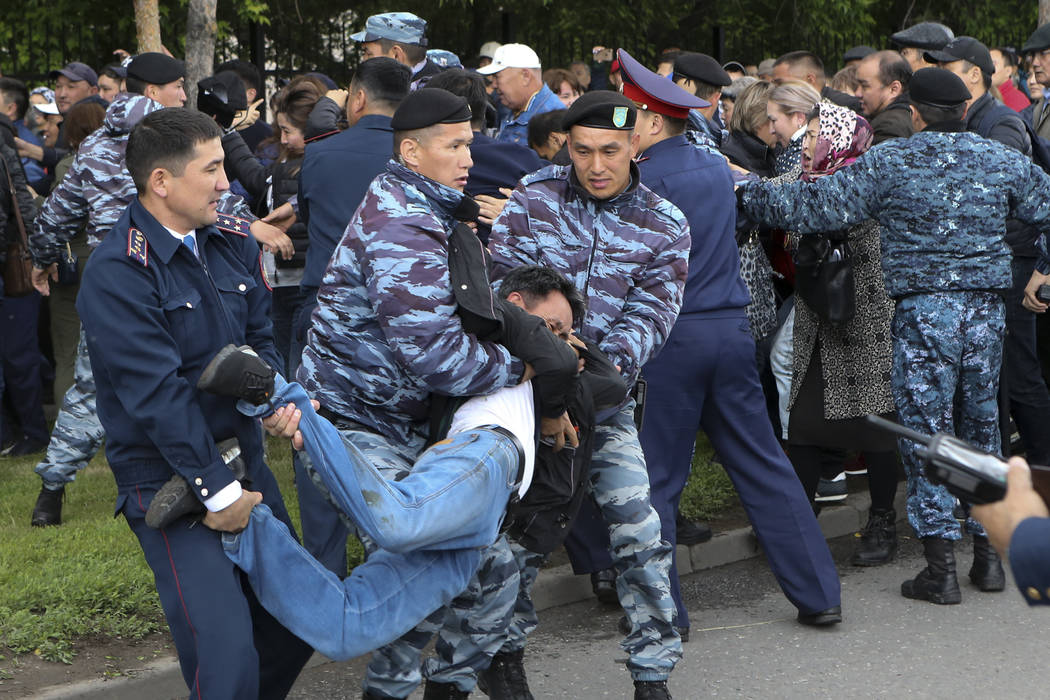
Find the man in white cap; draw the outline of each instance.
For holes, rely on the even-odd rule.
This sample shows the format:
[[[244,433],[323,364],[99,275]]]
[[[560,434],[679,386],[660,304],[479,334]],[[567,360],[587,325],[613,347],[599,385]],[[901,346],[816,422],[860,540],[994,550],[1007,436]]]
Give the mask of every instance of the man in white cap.
[[[503,103],[511,110],[511,114],[502,121],[496,140],[528,146],[527,131],[528,123],[532,116],[564,108],[564,104],[542,80],[540,60],[534,50],[524,44],[506,44],[498,47],[490,64],[477,70],[481,75],[493,75],[496,89],[501,93]]]
[[[495,52],[500,48],[501,44],[495,41],[488,41],[483,44],[479,50],[478,67],[482,68],[491,64],[495,56]]]

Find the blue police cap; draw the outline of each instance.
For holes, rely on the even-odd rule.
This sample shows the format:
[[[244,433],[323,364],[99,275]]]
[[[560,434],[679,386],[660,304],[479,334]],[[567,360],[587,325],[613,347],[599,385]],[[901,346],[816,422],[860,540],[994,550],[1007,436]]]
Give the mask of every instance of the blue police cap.
[[[687,119],[690,109],[711,107],[709,102],[689,93],[674,83],[648,69],[622,49],[618,49],[618,55],[623,81],[623,94],[642,109],[679,119]]]
[[[370,16],[366,21],[365,29],[350,36],[353,41],[365,43],[384,39],[413,45],[426,46],[424,35],[427,22],[413,13],[405,12],[391,12]]]

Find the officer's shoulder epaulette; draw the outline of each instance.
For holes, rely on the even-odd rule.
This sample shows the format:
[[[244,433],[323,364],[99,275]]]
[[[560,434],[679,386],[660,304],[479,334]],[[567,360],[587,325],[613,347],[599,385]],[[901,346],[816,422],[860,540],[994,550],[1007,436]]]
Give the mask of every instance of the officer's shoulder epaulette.
[[[527,185],[547,180],[558,179],[565,179],[570,166],[550,165],[521,177],[520,184]]]
[[[216,227],[223,232],[232,233],[244,237],[250,236],[250,221],[238,217],[220,213],[216,223]]]
[[[148,267],[149,249],[147,240],[144,234],[139,230],[131,226],[128,231],[128,235],[126,256],[140,263],[145,267]]]

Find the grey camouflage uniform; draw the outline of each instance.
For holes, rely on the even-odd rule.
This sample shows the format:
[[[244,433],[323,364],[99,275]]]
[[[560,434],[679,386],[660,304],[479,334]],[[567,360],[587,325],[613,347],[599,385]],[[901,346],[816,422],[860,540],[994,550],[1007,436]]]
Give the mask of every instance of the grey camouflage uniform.
[[[737,195],[746,213],[764,223],[806,233],[839,229],[873,217],[882,225],[882,263],[887,292],[897,303],[892,325],[894,352],[891,383],[900,421],[921,433],[949,432],[992,452],[999,452],[997,389],[1001,364],[1004,317],[1003,293],[1011,287],[1011,252],[1005,240],[1006,219],[1011,216],[1046,231],[1050,228],[1050,178],[1041,168],[1004,145],[961,130],[961,121],[957,131],[923,131],[909,138],[892,140],[868,151],[851,166],[811,184],[797,183],[773,189],[759,184],[743,186]],[[920,537],[959,539],[962,531],[952,515],[952,496],[926,479],[914,446],[902,439],[901,452],[908,476],[908,519]],[[970,520],[968,529],[980,534],[980,525]]]

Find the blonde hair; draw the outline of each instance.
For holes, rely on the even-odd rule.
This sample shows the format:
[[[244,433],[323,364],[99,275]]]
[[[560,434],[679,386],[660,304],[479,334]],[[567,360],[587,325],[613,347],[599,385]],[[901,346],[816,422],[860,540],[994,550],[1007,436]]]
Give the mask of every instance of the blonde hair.
[[[791,114],[799,112],[807,116],[820,100],[822,96],[811,86],[806,82],[792,80],[784,82],[773,89],[769,96],[769,101],[774,103],[786,114]]]
[[[741,132],[756,135],[759,128],[768,120],[767,113],[767,103],[774,86],[764,81],[757,81],[744,89],[737,97],[729,125],[730,132]]]

